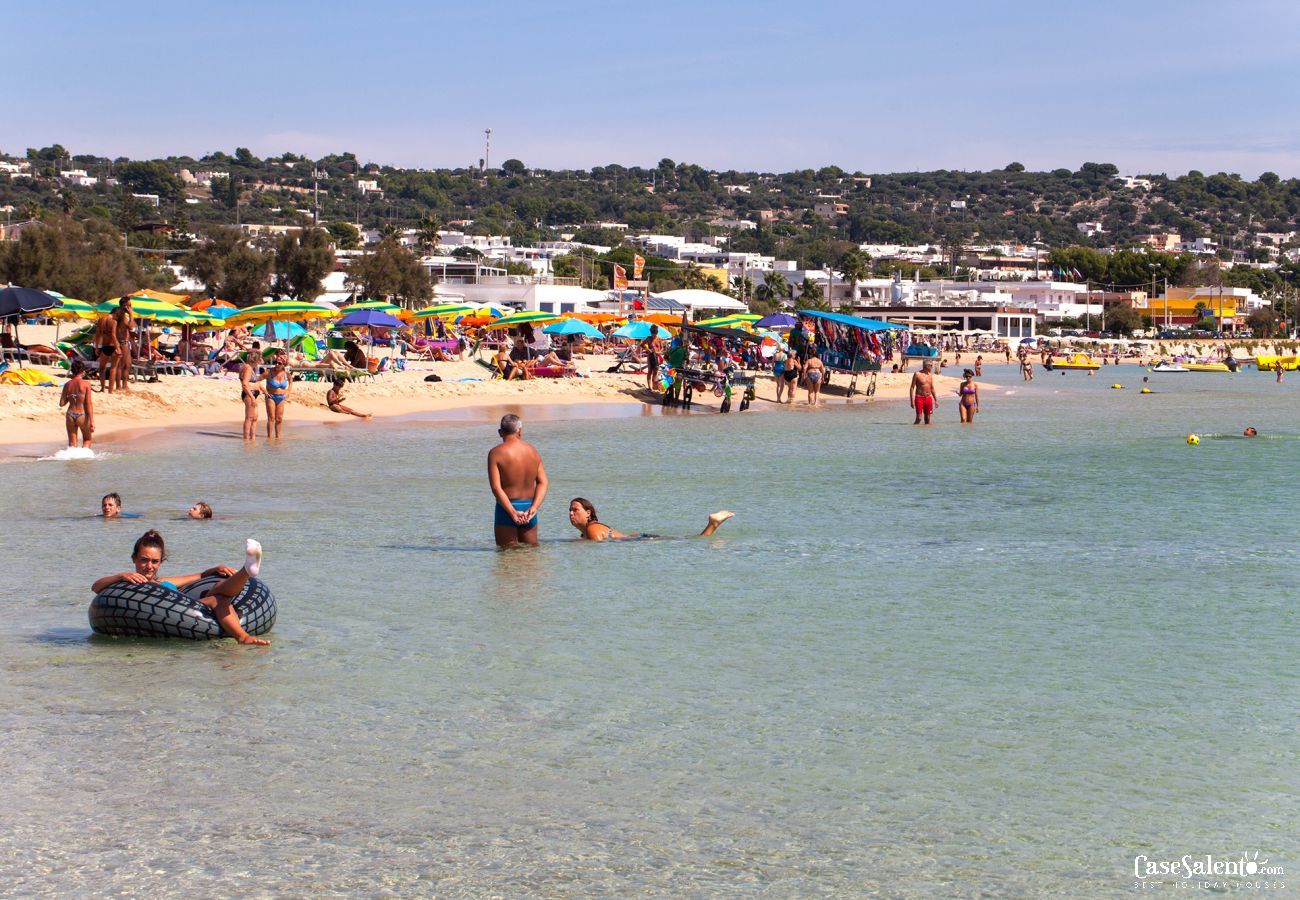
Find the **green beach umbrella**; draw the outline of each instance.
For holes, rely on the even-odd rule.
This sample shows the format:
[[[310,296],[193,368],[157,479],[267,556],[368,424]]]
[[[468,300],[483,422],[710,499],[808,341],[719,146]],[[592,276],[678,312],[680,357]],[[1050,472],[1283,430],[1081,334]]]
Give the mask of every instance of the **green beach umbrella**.
[[[377,300],[363,302],[350,304],[340,308],[337,314],[342,315],[355,311],[368,309],[377,310],[391,314],[395,314],[401,311],[402,307],[386,301]]]
[[[467,313],[477,311],[477,308],[463,304],[448,303],[430,306],[415,312],[408,317],[412,319],[417,319],[453,317]]]
[[[325,318],[331,318],[337,315],[337,311],[321,305],[296,301],[273,301],[245,308],[237,315],[226,320],[227,327],[235,327],[250,324],[259,324],[269,321],[302,321]]]
[[[483,327],[489,330],[493,330],[512,327],[524,324],[538,324],[556,321],[564,317],[558,314],[534,311],[516,313],[496,320]]]

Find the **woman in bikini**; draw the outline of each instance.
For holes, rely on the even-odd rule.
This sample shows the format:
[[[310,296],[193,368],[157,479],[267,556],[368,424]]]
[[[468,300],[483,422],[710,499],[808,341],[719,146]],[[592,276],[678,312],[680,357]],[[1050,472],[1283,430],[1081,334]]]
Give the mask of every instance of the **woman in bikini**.
[[[253,385],[261,380],[261,376],[256,366],[246,359],[240,367],[241,402],[244,406],[243,436],[245,440],[255,440],[258,414],[257,406],[261,391]],[[250,360],[260,353],[260,344],[255,342],[249,356]]]
[[[69,448],[76,447],[77,434],[81,434],[82,448],[90,449],[94,429],[93,418],[92,389],[90,384],[84,380],[85,362],[80,359],[74,359],[71,365],[71,378],[63,387],[60,399],[60,406],[68,406],[65,421]]]
[[[963,372],[964,379],[958,389],[960,400],[958,405],[960,420],[963,424],[972,424],[974,416],[979,410],[979,397],[978,386],[974,383],[975,371],[966,368]]]
[[[156,583],[180,592],[204,577],[219,576],[225,579],[203,594],[199,601],[210,610],[224,632],[243,644],[268,645],[269,641],[251,636],[243,628],[231,602],[243,589],[249,578],[259,574],[263,551],[257,541],[249,539],[246,545],[246,560],[243,568],[237,571],[229,566],[217,566],[198,573],[176,576],[164,581],[158,578],[160,566],[166,558],[165,545],[162,537],[156,530],[149,530],[136,541],[132,553],[133,570],[105,576],[95,581],[90,589],[96,594],[114,584],[121,582],[137,584]]]
[[[276,354],[271,371],[265,377],[266,394],[265,399],[268,418],[267,428],[268,438],[279,439],[281,430],[284,408],[290,393],[292,379],[288,369],[288,356],[283,350]]]
[[[569,516],[571,524],[580,531],[583,539],[598,541],[632,539],[645,535],[625,535],[600,522],[594,504],[583,498],[574,498],[569,505]],[[706,526],[699,536],[711,536],[721,524],[734,516],[733,512],[721,510],[710,515]]]

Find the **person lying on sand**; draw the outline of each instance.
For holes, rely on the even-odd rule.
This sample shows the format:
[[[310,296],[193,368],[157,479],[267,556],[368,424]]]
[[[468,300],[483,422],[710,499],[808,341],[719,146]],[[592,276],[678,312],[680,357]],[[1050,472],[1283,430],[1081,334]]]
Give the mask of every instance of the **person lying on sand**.
[[[262,547],[257,541],[250,539],[246,541],[246,557],[244,567],[237,571],[229,566],[216,566],[202,572],[173,577],[169,580],[160,580],[158,576],[160,567],[166,556],[163,538],[156,530],[149,530],[136,541],[132,551],[133,570],[102,577],[93,583],[91,589],[96,594],[114,584],[124,582],[136,584],[155,583],[180,591],[205,577],[219,576],[225,579],[201,596],[198,601],[211,611],[224,632],[242,644],[269,645],[270,641],[251,636],[244,630],[232,605],[232,600],[242,591],[248,580],[258,574],[262,559]]]
[[[628,539],[641,536],[631,536],[620,533],[598,520],[596,509],[591,502],[583,498],[574,498],[569,504],[569,516],[571,524],[580,531],[584,539],[598,541]],[[721,510],[710,515],[705,528],[698,536],[711,536],[721,524],[734,516],[733,512]]]

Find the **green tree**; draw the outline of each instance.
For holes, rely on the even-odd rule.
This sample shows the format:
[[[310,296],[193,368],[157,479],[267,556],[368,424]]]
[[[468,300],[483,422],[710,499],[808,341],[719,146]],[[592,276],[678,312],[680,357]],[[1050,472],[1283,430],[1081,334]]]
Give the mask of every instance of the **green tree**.
[[[436,215],[429,214],[420,220],[416,227],[416,238],[422,251],[427,254],[431,254],[437,249],[440,239],[439,232],[442,226]]]
[[[1245,321],[1246,326],[1250,328],[1254,337],[1270,338],[1274,336],[1278,325],[1278,320],[1275,312],[1269,308],[1262,307],[1248,314]]]
[[[183,182],[166,164],[158,161],[130,162],[119,165],[114,171],[119,183],[138,193],[156,194],[163,199],[171,201],[178,201],[183,193]]]
[[[776,308],[780,308],[790,297],[790,288],[784,275],[779,271],[764,272],[764,279],[762,284],[758,286],[755,292],[755,296],[762,301]]]
[[[401,303],[410,307],[429,301],[433,294],[433,281],[414,253],[403,247],[392,237],[384,237],[372,250],[353,262],[346,281],[349,286],[358,289],[365,298]]]
[[[870,257],[857,247],[846,250],[840,257],[836,267],[844,280],[850,282],[852,302],[856,306],[861,296],[859,282],[870,274]]]
[[[121,234],[107,221],[95,218],[80,222],[61,217],[23,230],[16,241],[0,244],[0,280],[59,292],[89,302],[99,302],[140,288],[144,281],[144,273],[137,259],[124,246]]]
[[[274,254],[262,252],[249,245],[247,240],[238,230],[231,228],[218,228],[211,232],[199,246],[183,257],[182,269],[185,274],[203,283],[209,296],[221,298],[242,307],[250,305],[263,299],[270,289],[276,258]]]
[[[334,255],[329,245],[329,236],[323,229],[311,228],[297,234],[289,233],[282,235],[277,242],[275,252],[275,277],[271,292],[278,297],[285,296],[304,302],[311,302],[323,292],[322,281],[333,267]]]
[[[344,221],[331,221],[325,228],[334,241],[337,247],[342,250],[349,250],[358,248],[361,243],[360,231],[353,225]]]
[[[501,167],[501,174],[504,176],[520,176],[526,174],[527,168],[523,162],[517,159],[512,158],[506,160]]]
[[[1142,325],[1140,314],[1130,306],[1125,304],[1119,304],[1106,309],[1105,313],[1106,325],[1107,330],[1111,333],[1126,336],[1132,335],[1134,331],[1139,329]]]
[[[829,304],[824,300],[821,285],[805,277],[801,285],[798,300],[798,307],[802,309],[808,309],[822,311],[830,311]]]

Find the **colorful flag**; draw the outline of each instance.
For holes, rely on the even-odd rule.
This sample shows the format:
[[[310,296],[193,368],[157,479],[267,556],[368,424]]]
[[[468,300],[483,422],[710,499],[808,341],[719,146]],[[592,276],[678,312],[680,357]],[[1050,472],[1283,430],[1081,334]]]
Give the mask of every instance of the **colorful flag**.
[[[645,263],[645,259],[639,255],[634,255],[634,279],[640,280],[643,274]]]
[[[620,265],[616,263],[614,266],[613,287],[616,290],[626,290],[628,286],[628,280],[626,270]]]

